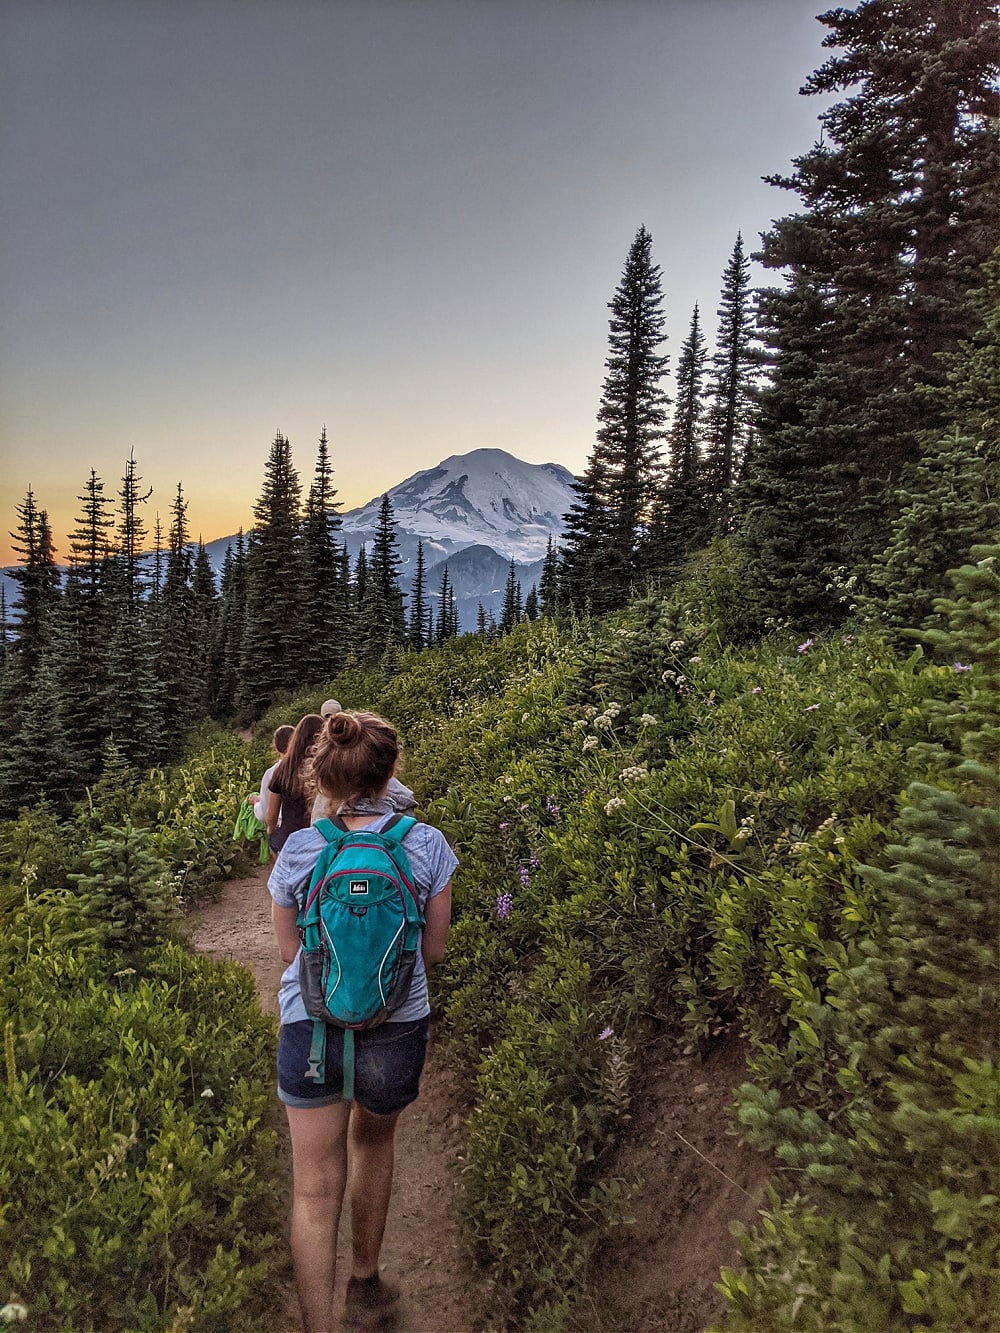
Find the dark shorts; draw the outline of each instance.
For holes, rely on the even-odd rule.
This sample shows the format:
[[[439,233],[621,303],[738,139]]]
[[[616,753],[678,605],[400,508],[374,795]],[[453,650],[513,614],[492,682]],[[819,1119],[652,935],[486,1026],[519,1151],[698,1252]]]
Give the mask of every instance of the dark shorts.
[[[387,1022],[378,1027],[354,1032],[355,1060],[354,1099],[373,1114],[390,1115],[399,1112],[417,1098],[430,1030],[427,1017],[410,1022]],[[312,1019],[281,1025],[279,1035],[277,1064],[279,1100],[295,1109],[325,1106],[342,1101],[342,1073],[343,1031],[328,1024],[326,1031],[325,1081],[317,1082],[306,1077],[313,1027]]]

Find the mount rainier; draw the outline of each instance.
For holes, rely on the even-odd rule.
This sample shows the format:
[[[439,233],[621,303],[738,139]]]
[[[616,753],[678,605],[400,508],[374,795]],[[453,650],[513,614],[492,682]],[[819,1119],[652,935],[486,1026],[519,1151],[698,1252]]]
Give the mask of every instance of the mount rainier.
[[[474,630],[480,601],[487,612],[499,617],[511,558],[524,596],[539,579],[549,537],[558,540],[564,529],[563,517],[577,498],[571,472],[555,463],[530,464],[502,450],[484,448],[447,458],[435,467],[417,472],[388,491],[392,503],[401,564],[400,585],[405,595],[410,593],[419,540],[424,544],[427,595],[432,604],[439,595],[443,567],[446,562],[463,632]],[[382,498],[381,493],[362,507],[342,513],[342,535],[353,561],[363,543],[369,545],[374,537]],[[217,576],[234,535],[207,543],[208,556]],[[19,593],[6,570],[0,570],[9,618]]]
[[[433,601],[439,593],[443,567],[446,562],[463,632],[474,629],[480,601],[487,612],[499,616],[511,558],[524,596],[539,578],[549,538],[558,540],[564,529],[564,516],[577,498],[569,470],[556,463],[530,464],[502,450],[484,448],[448,457],[435,467],[418,472],[389,489],[401,563],[400,584],[405,595],[410,591],[419,540],[423,542],[427,596]],[[362,507],[342,513],[342,535],[353,560],[362,544],[369,545],[374,537],[382,500],[381,493]],[[213,566],[219,569],[232,537],[210,543],[208,550]]]

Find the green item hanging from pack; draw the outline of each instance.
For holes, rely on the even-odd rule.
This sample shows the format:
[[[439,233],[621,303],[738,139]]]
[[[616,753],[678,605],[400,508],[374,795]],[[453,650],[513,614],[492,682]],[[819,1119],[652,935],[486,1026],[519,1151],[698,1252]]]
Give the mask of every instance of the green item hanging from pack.
[[[245,840],[249,842],[255,839],[260,839],[259,864],[265,864],[269,858],[269,850],[266,825],[256,817],[252,804],[244,800],[240,805],[234,829],[233,837],[235,841]]]

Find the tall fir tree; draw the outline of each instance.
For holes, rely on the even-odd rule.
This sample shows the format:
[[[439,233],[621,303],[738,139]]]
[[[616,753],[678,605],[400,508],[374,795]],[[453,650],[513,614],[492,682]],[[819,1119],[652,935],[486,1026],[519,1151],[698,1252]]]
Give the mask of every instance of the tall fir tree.
[[[414,574],[409,599],[409,619],[406,644],[413,651],[420,652],[428,644],[428,606],[426,592],[426,574],[423,541],[418,541]]]
[[[46,624],[59,600],[60,580],[46,511],[37,508],[33,491],[29,488],[23,501],[14,508],[19,522],[11,534],[13,550],[22,562],[9,571],[18,589],[14,604],[18,617],[13,657],[25,682],[39,666],[44,648]]]
[[[995,243],[1000,181],[1000,151],[994,129],[997,107],[998,22],[991,0],[864,0],[852,10],[837,8],[819,17],[829,31],[823,44],[838,51],[806,82],[803,93],[825,95],[848,89],[851,96],[820,114],[825,138],[795,162],[793,174],[771,182],[801,195],[803,211],[780,219],[765,237],[760,259],[769,268],[787,270],[786,288],[769,290],[761,296],[762,327],[774,358],[772,384],[762,396],[761,428],[752,467],[738,497],[740,538],[760,614],[815,626],[843,615],[836,584],[855,573],[864,574],[885,545],[893,513],[894,488],[904,468],[916,462],[921,429],[940,430],[948,423],[932,415],[921,389],[942,382],[941,354],[953,351],[976,325],[975,308],[968,294]]]
[[[301,643],[304,679],[316,683],[330,679],[342,666],[346,658],[352,623],[348,584],[344,569],[340,536],[342,521],[332,481],[333,474],[325,425],[319,440],[316,466],[306,501],[302,535],[302,563],[303,569]]]
[[[359,638],[363,642],[365,659],[374,662],[379,661],[385,653],[402,647],[406,637],[404,597],[399,584],[401,562],[398,553],[398,541],[391,499],[386,493],[382,499],[367,569],[367,578],[364,601],[360,609]]]
[[[703,452],[705,407],[703,381],[707,371],[707,350],[700,326],[699,309],[695,304],[688,335],[679,352],[674,412],[669,437],[669,458],[666,483],[656,502],[643,548],[645,569],[654,574],[676,571],[688,554],[706,541],[708,534],[708,503]]]
[[[665,434],[667,398],[661,384],[668,359],[658,351],[664,340],[660,268],[652,262],[651,237],[643,225],[638,230],[627,257],[620,283],[610,304],[609,345],[596,441],[588,471],[577,487],[580,501],[567,517],[565,556],[567,592],[576,604],[583,588],[589,583],[591,601],[595,610],[606,610],[621,602],[642,573],[637,555],[662,477],[660,443]]]
[[[443,566],[440,588],[438,613],[435,628],[435,642],[439,646],[458,635],[458,615],[454,592],[449,576],[447,561]]]
[[[750,279],[750,261],[744,252],[742,234],[738,233],[734,247],[723,276],[712,370],[711,402],[708,411],[706,459],[704,472],[712,526],[718,536],[729,531],[731,490],[741,473],[754,427],[758,381],[761,369],[761,354],[754,342],[755,326]]]
[[[75,526],[69,535],[70,547],[69,561],[80,573],[82,595],[86,598],[96,598],[100,596],[108,559],[112,555],[114,521],[112,500],[104,494],[104,483],[92,468],[83,494],[77,497],[83,507]]]
[[[509,633],[522,617],[523,609],[521,585],[516,576],[516,568],[515,563],[512,558],[509,563],[503,598],[500,626],[501,632],[505,634]]]
[[[605,489],[605,471],[602,460],[595,451],[591,456],[584,474],[571,484],[577,497],[564,517],[564,528],[559,555],[558,580],[558,597],[561,602],[579,611],[592,607],[604,609],[608,596],[597,588],[609,542],[609,512],[603,497]]]
[[[934,601],[949,591],[948,571],[959,564],[970,547],[985,542],[1000,528],[1000,249],[985,267],[985,285],[977,295],[982,315],[981,328],[948,359],[945,385],[927,390],[927,398],[934,403],[933,416],[944,415],[953,424],[943,434],[929,433],[923,438],[923,456],[897,487],[895,499],[898,512],[887,546],[874,563],[870,580],[872,591],[861,599],[862,608],[887,632],[903,642],[912,637],[912,629],[928,623],[934,615]]]
[[[118,587],[125,597],[130,615],[138,617],[150,583],[142,563],[147,532],[140,507],[147,503],[152,494],[152,488],[142,490],[142,479],[137,470],[133,450],[127,461],[119,492],[118,523],[116,538],[116,555],[124,575]]]
[[[212,648],[215,641],[216,625],[219,613],[219,596],[216,579],[204,541],[199,537],[193,561],[192,578],[192,608],[195,642],[198,646],[198,658],[194,665],[193,700],[195,721],[211,715],[215,686],[212,673]]]
[[[300,615],[302,579],[300,502],[301,484],[293,464],[290,443],[279,430],[271,444],[261,494],[254,507],[255,525],[246,556],[246,616],[241,648],[241,661],[237,705],[242,714],[257,717],[277,691],[295,688],[302,680]]]
[[[235,545],[227,548],[222,568],[219,605],[215,625],[211,655],[210,687],[211,691],[211,713],[217,718],[224,719],[232,717],[236,710],[240,675],[241,648],[246,616],[246,550],[243,529],[237,533]]]
[[[551,533],[547,541],[546,553],[539,582],[539,607],[542,616],[551,618],[557,614],[559,607],[559,568],[558,553]]]
[[[366,546],[363,541],[359,548],[355,563],[352,587],[352,602],[357,615],[365,603],[368,593],[368,562]]]
[[[182,485],[178,482],[171,508],[172,515],[163,583],[159,597],[149,612],[152,638],[155,644],[154,663],[159,686],[161,709],[160,728],[165,753],[172,753],[196,718],[202,694],[201,674],[207,654],[207,644],[198,640],[192,583],[193,565],[187,517],[188,502],[184,499]]]
[[[148,630],[143,602],[136,600],[134,562],[126,558],[117,558],[109,564],[107,584],[108,612],[110,632],[105,659],[105,690],[102,708],[108,740],[113,742],[119,756],[131,768],[141,770],[164,758],[167,753],[162,728],[162,707],[159,682],[154,667],[155,648]]]

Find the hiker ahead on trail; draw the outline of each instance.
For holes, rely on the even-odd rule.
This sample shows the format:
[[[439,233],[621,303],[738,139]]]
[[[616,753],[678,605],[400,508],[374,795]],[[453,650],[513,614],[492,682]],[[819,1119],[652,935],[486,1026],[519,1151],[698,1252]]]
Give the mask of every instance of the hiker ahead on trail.
[[[307,766],[311,749],[324,724],[324,719],[318,714],[306,714],[296,726],[286,749],[270,779],[270,794],[266,820],[271,850],[278,853],[292,832],[308,827],[312,797]]]
[[[392,1186],[394,1130],[399,1113],[416,1098],[428,1040],[429,1008],[426,969],[444,956],[451,911],[451,876],[458,862],[440,831],[395,813],[387,788],[400,754],[396,733],[388,722],[370,713],[337,712],[326,719],[312,752],[308,776],[336,816],[290,835],[269,877],[274,926],[282,958],[288,963],[279,992],[278,1096],[286,1106],[293,1152],[292,1250],[306,1333],[333,1333],[337,1230],[351,1155],[352,1274],[346,1287],[347,1325],[367,1329],[386,1326],[397,1312],[399,1292],[379,1277],[379,1256]]]

